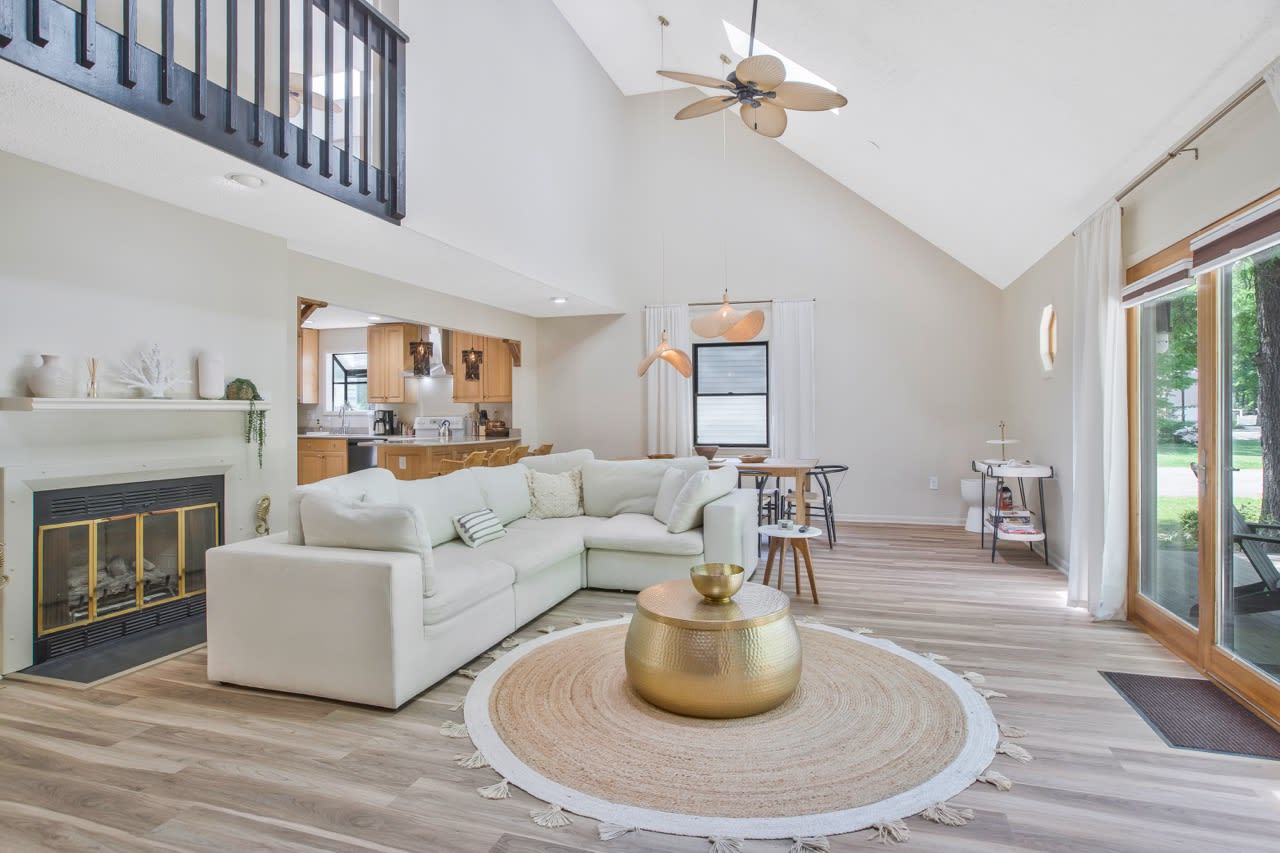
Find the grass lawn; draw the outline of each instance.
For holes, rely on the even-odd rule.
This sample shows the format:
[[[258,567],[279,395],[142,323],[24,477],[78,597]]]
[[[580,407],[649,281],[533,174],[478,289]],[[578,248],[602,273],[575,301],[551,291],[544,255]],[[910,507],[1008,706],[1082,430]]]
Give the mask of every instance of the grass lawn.
[[[1176,441],[1167,443],[1162,443],[1157,446],[1157,467],[1186,467],[1197,460],[1197,449],[1195,445]],[[1233,466],[1242,469],[1262,469],[1262,458],[1259,439],[1236,439],[1233,443]]]

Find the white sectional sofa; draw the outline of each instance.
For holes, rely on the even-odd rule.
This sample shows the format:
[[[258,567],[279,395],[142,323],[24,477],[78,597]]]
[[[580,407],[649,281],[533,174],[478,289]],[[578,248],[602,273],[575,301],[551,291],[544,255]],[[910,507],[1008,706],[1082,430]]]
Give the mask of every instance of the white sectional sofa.
[[[289,532],[212,549],[207,556],[208,675],[210,680],[396,708],[583,587],[637,591],[656,582],[687,576],[690,566],[704,561],[743,564],[749,578],[757,566],[756,494],[736,489],[704,506],[702,528],[674,534],[652,516],[666,468],[706,469],[704,459],[596,461],[589,450],[529,458],[504,468],[467,469],[437,478],[400,482],[387,470],[370,469],[300,487],[290,505]],[[403,505],[420,510],[425,527],[422,552],[308,546],[299,508],[305,495],[318,493],[376,505]],[[531,519],[528,468],[554,474],[581,467],[584,516]],[[509,531],[501,538],[472,549],[457,538],[452,518],[487,506]],[[435,587],[433,594],[424,595],[424,584]]]

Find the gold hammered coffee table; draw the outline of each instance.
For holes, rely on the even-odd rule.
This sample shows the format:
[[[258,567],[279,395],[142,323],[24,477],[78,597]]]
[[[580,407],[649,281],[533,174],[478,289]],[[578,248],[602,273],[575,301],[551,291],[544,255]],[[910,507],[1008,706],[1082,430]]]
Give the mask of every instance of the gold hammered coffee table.
[[[625,643],[625,665],[629,681],[639,695],[657,707],[682,715],[705,718],[738,718],[762,713],[777,707],[793,693],[801,676],[802,656],[798,630],[790,611],[790,598],[778,590],[749,582],[728,602],[711,604],[686,580],[674,580],[648,587],[639,593]]]

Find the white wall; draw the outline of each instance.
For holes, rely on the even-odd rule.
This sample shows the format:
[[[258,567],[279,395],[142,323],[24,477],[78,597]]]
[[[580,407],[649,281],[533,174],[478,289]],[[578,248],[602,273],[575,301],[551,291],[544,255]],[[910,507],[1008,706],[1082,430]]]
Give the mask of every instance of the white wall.
[[[730,295],[743,299],[810,297],[817,298],[818,440],[822,461],[848,463],[853,469],[837,499],[838,514],[865,519],[956,522],[963,514],[958,482],[1000,420],[1003,392],[986,378],[998,349],[1001,292],[917,235],[775,143],[746,131],[735,116],[728,116],[728,155],[732,176],[725,178],[721,160],[721,123],[715,118],[676,123],[668,117],[692,96],[684,90],[661,104],[659,95],[628,98],[629,200],[617,210],[632,237],[625,254],[628,279],[625,314],[616,317],[539,320],[541,439],[565,447],[587,445],[606,457],[643,455],[643,386],[634,371],[643,354],[642,307],[660,302],[660,269],[665,237],[666,302],[716,301],[724,283],[722,238],[728,241]],[[931,475],[941,478],[939,492],[926,487]]]

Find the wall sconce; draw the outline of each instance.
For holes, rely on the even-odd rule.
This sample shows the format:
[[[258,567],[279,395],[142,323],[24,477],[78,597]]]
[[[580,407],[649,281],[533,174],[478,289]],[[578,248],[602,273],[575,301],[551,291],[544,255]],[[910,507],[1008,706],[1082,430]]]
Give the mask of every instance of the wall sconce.
[[[414,376],[430,376],[430,362],[433,356],[433,344],[429,341],[417,341],[409,343],[409,353],[412,359]]]
[[[484,353],[480,350],[472,349],[462,350],[461,354],[464,365],[464,376],[466,381],[480,381],[480,366],[483,362]]]

